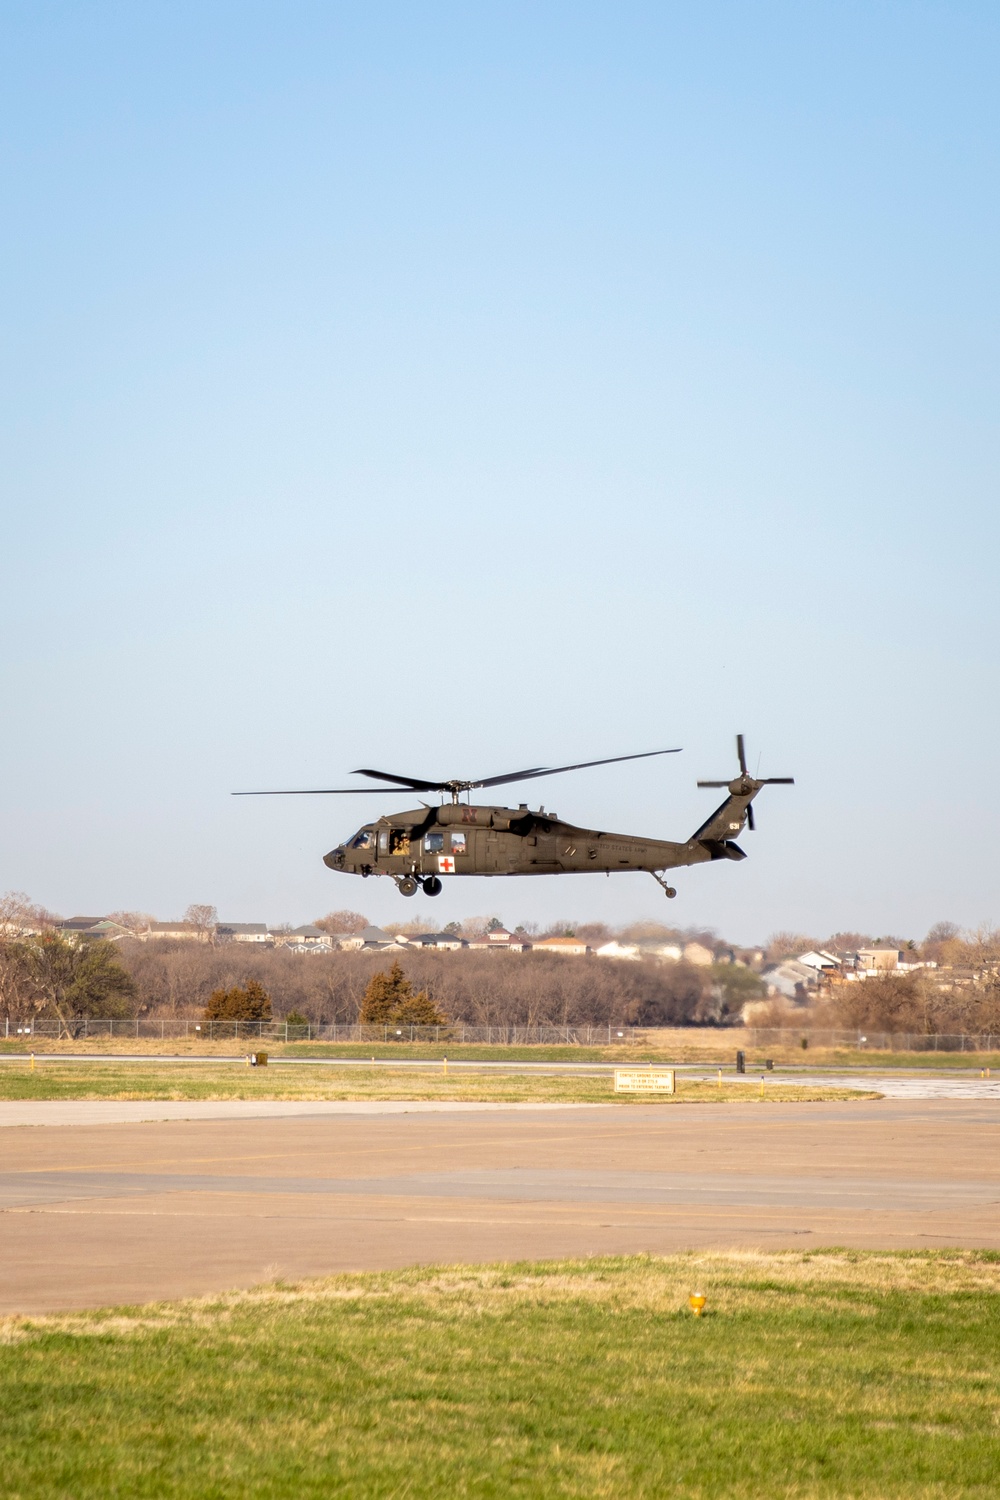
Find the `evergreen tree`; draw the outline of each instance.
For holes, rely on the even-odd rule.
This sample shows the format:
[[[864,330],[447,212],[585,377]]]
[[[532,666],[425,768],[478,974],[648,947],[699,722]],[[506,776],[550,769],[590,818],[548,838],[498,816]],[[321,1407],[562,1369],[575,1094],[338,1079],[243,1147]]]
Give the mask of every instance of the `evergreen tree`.
[[[207,1021],[240,1021],[269,1022],[272,1018],[271,1000],[269,994],[258,981],[250,979],[244,987],[234,986],[228,990],[220,988],[210,993],[203,1017]]]
[[[425,991],[414,994],[411,981],[406,977],[397,958],[388,973],[380,972],[373,975],[367,987],[359,1016],[361,1024],[383,1025],[403,1023],[409,1025],[446,1025],[446,1020]]]

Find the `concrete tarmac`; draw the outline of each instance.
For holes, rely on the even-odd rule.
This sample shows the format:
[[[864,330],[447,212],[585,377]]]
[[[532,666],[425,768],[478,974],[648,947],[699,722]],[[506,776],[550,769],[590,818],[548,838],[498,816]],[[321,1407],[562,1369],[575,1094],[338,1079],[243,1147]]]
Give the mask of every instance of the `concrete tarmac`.
[[[378,1107],[136,1123],[97,1123],[4,1129],[0,1190],[4,1272],[0,1284],[0,1312],[47,1312],[211,1292],[268,1280],[425,1263],[473,1262],[714,1247],[1000,1247],[1000,1111],[994,1098],[823,1102],[819,1103],[561,1107]]]

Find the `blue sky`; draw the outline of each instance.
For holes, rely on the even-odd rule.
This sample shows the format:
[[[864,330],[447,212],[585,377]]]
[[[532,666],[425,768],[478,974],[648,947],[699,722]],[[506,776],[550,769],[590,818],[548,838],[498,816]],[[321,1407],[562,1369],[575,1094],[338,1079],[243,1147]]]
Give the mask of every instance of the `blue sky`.
[[[764,793],[746,863],[682,873],[669,907],[648,876],[454,884],[427,915],[498,911],[506,920],[659,916],[751,940],[777,928],[922,932],[940,917],[972,924],[1000,916],[993,764],[997,722],[997,300],[1000,15],[976,4],[222,4],[7,4],[0,12],[2,392],[0,887],[22,888],[63,913],[133,907],[168,916],[207,899],[227,918],[304,920],[346,904],[385,920],[405,907],[393,889],[329,874],[319,856],[380,806],[378,799],[230,799],[234,787],[337,785],[363,763],[429,776],[471,775],[681,744],[683,755],[548,782],[541,799],[565,818],[622,831],[685,838],[712,805],[694,780],[729,773],[739,729],[765,774],[795,774],[797,787]]]

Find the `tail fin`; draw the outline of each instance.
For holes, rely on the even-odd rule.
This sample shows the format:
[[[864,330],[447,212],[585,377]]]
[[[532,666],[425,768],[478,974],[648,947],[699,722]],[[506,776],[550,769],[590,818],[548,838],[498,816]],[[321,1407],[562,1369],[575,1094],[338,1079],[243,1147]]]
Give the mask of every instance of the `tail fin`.
[[[726,787],[730,794],[726,800],[695,833],[689,842],[699,843],[708,850],[712,859],[725,858],[740,860],[747,856],[732,840],[734,835],[742,831],[745,824],[754,832],[755,826],[752,802],[761,789],[767,784],[794,784],[794,779],[789,777],[754,778],[748,774],[743,734],[737,736],[737,752],[740,774],[731,781],[698,781],[698,787]]]

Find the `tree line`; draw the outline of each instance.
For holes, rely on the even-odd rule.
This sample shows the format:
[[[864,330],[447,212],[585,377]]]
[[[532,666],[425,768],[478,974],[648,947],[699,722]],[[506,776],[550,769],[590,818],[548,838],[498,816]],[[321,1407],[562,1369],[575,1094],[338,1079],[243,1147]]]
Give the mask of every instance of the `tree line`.
[[[391,972],[394,961],[412,989],[403,1019],[416,1025],[449,1021],[477,1025],[624,1025],[732,1024],[746,999],[760,994],[762,986],[748,970],[729,965],[699,969],[689,964],[623,963],[551,954],[415,951],[401,955],[337,951],[300,956],[283,949],[252,950],[241,945],[212,946],[192,943],[88,940],[81,942],[50,933],[0,944],[0,1011],[10,1024],[48,1016],[68,1023],[84,1018],[293,1018],[314,1024],[353,1023],[374,1013],[364,1005],[374,977]],[[256,1008],[252,1013],[243,1009],[248,991]]]

